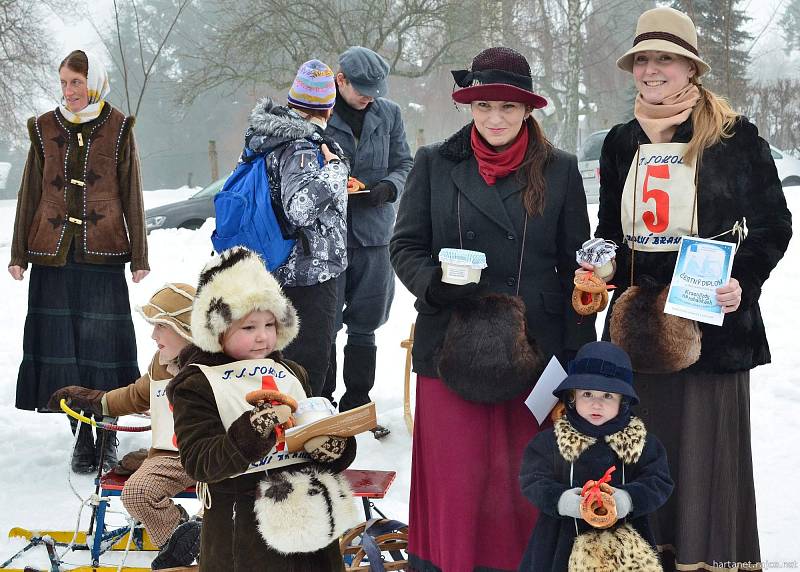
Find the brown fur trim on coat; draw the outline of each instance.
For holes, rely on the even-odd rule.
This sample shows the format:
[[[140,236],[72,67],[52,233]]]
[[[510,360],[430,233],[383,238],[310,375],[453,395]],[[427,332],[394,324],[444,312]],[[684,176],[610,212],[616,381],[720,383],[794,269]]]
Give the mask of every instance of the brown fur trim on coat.
[[[619,298],[613,307],[609,325],[611,341],[626,351],[630,356],[634,371],[645,373],[670,373],[682,370],[695,363],[700,358],[701,342],[701,332],[697,322],[669,314],[663,313],[669,288],[658,285],[630,286]]]
[[[656,552],[631,525],[627,523],[610,530],[590,530],[577,536],[570,554],[568,572],[663,572]]]
[[[577,460],[582,453],[597,442],[596,438],[582,434],[573,427],[569,422],[566,417],[562,417],[554,423],[554,430],[557,444],[561,455],[567,462],[571,463]]]
[[[446,385],[465,400],[484,403],[497,403],[511,399],[532,388],[543,367],[543,357],[536,343],[529,334],[525,317],[525,305],[521,298],[502,294],[490,294],[476,298],[469,298],[458,302],[453,312],[445,335],[438,367],[439,374]]]
[[[609,446],[625,464],[632,464],[638,461],[644,449],[647,435],[646,428],[642,420],[632,416],[627,426],[618,432],[608,435],[604,439]],[[576,461],[582,453],[597,442],[596,438],[585,435],[573,427],[565,416],[554,422],[554,431],[560,454],[569,463]]]
[[[647,434],[646,428],[642,420],[633,416],[627,426],[622,430],[604,437],[609,446],[625,464],[632,464],[638,462],[645,446]]]

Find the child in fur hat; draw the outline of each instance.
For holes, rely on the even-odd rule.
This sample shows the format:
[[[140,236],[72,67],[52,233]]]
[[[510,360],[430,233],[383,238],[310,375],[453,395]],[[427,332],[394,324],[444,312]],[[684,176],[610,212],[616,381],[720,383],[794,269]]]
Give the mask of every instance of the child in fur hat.
[[[554,427],[540,433],[529,443],[524,454],[520,478],[523,494],[541,511],[519,571],[532,572],[661,572],[661,568],[647,516],[665,503],[673,489],[664,448],[654,435],[648,434],[642,421],[631,414],[630,407],[639,402],[634,390],[630,358],[621,348],[602,340],[584,345],[569,366],[569,376],[552,392],[565,404],[565,414],[555,421]],[[609,529],[592,528],[581,516],[582,487],[586,482],[599,480],[613,466],[610,483],[618,519]]]
[[[68,386],[54,392],[47,403],[50,410],[60,410],[60,402],[63,398],[74,408],[100,416],[116,417],[136,413],[151,412],[152,446],[146,458],[126,482],[122,491],[121,500],[127,511],[144,525],[153,543],[162,548],[150,566],[156,570],[190,565],[198,555],[201,523],[189,517],[184,508],[170,500],[174,495],[195,484],[195,480],[186,473],[181,464],[174,438],[173,417],[163,390],[178,371],[177,358],[181,350],[191,343],[190,321],[195,291],[193,286],[181,283],[167,283],[152,296],[146,305],[135,308],[145,320],[153,325],[152,338],[158,346],[146,373],[130,385],[107,392],[76,386]]]
[[[238,246],[212,258],[200,274],[192,324],[194,343],[179,356],[183,368],[168,386],[168,396],[174,407],[175,427],[184,466],[189,474],[208,485],[203,497],[206,506],[201,543],[200,571],[343,571],[343,564],[337,536],[359,520],[351,494],[338,474],[353,461],[356,451],[355,439],[326,436],[310,439],[300,452],[282,451],[275,434],[290,419],[292,402],[311,395],[305,370],[298,364],[283,358],[280,352],[298,333],[299,325],[296,311],[256,253]],[[253,406],[244,396],[265,388],[282,395],[281,402],[260,400]]]

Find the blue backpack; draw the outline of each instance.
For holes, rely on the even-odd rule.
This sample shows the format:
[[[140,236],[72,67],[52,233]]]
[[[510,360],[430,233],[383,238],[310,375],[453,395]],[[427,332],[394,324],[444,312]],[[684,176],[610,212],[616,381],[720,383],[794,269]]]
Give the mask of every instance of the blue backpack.
[[[305,237],[300,229],[292,233],[281,204],[273,204],[265,158],[273,149],[262,152],[257,152],[245,147],[241,160],[214,199],[216,226],[211,238],[215,251],[219,252],[237,246],[244,246],[260,254],[264,260],[269,271],[273,271],[284,263],[289,257],[298,237],[305,241]],[[323,165],[321,154],[317,151],[318,164]]]

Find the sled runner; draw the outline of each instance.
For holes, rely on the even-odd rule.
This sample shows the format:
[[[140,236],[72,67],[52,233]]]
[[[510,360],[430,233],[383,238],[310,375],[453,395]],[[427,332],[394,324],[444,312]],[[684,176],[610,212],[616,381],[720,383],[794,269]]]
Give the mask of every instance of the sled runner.
[[[9,530],[9,538],[20,537],[28,540],[28,544],[0,565],[0,570],[11,572],[39,572],[38,568],[28,567],[21,569],[6,568],[16,559],[36,546],[43,546],[47,551],[51,566],[42,572],[82,571],[103,572],[107,571],[122,572],[150,572],[150,567],[124,566],[128,551],[149,551],[158,552],[159,547],[154,545],[146,531],[135,519],[124,513],[127,524],[114,528],[109,528],[106,523],[111,498],[120,496],[127,477],[118,475],[112,470],[103,475],[102,470],[105,449],[103,446],[98,466],[94,494],[82,501],[78,517],[78,527],[80,527],[80,514],[86,506],[92,507],[88,531],[70,531],[30,530],[16,527]],[[149,430],[151,426],[123,426],[94,420],[74,411],[62,399],[60,408],[70,416],[84,423],[88,423],[104,431],[140,432]],[[82,551],[90,551],[91,565],[77,566],[67,564],[64,560],[65,555]],[[108,551],[125,551],[121,564],[100,566],[100,557]],[[179,494],[174,498],[196,498],[194,486]],[[195,566],[174,568],[174,572],[197,570]]]

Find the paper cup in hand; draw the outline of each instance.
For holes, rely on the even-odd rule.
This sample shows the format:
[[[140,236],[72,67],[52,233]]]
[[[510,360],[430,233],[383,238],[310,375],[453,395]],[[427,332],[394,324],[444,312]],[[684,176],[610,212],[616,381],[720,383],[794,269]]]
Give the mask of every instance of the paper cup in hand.
[[[439,257],[442,267],[442,282],[457,285],[464,285],[470,283],[479,283],[482,269],[487,267],[485,254],[481,252],[462,249],[446,248],[440,250]]]

